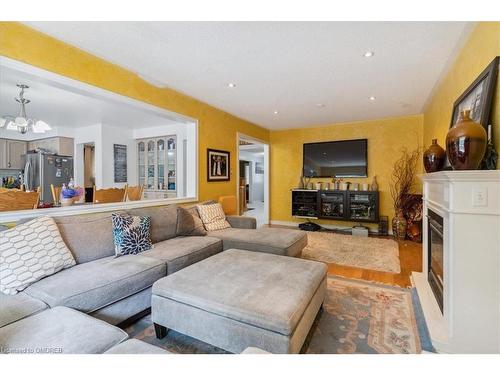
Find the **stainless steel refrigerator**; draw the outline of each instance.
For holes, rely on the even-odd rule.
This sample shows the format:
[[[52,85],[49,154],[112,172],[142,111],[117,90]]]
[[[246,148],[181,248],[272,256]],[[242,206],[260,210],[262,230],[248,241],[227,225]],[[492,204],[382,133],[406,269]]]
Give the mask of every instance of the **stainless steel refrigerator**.
[[[40,187],[40,201],[43,203],[53,203],[53,199],[51,189],[51,184],[58,187],[62,186],[62,184],[68,184],[73,175],[73,157],[48,154],[40,152],[23,154],[24,168],[24,182],[26,189],[32,191]]]

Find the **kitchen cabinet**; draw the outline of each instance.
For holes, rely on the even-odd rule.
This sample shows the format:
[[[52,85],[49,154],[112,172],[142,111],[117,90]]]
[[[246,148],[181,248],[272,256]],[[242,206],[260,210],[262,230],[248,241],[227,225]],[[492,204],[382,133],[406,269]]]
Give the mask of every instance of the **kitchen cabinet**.
[[[152,198],[157,196],[162,198],[168,196],[163,193],[169,193],[168,197],[176,196],[177,186],[177,139],[175,135],[136,140],[137,144],[138,160],[137,159],[139,185],[145,185],[145,197]],[[160,194],[151,194],[156,192]]]
[[[49,138],[35,140],[28,142],[28,150],[35,150],[39,148],[43,149],[56,154],[66,156],[74,156],[74,139],[66,137],[53,137]]]
[[[0,139],[0,169],[23,169],[22,160],[22,155],[26,154],[27,150],[27,142],[23,141],[4,139]]]
[[[5,169],[6,167],[7,161],[6,163],[7,157],[7,145],[6,147],[7,142],[6,139],[0,139],[0,169]]]

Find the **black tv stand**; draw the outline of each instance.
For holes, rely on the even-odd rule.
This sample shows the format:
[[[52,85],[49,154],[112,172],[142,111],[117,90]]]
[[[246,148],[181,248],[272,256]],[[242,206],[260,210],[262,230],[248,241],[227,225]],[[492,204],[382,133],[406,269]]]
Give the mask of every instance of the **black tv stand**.
[[[373,191],[333,190],[320,190],[294,189],[292,192],[292,216],[299,218],[310,219],[325,219],[345,221],[352,221],[360,223],[377,223],[379,220],[379,191]]]

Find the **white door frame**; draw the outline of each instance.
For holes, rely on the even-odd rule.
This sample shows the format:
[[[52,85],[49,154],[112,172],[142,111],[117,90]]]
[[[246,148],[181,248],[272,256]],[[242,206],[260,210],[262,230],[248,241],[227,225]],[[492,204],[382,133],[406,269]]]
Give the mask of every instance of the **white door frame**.
[[[237,168],[237,175],[236,193],[238,208],[239,215],[243,214],[239,210],[239,187],[240,165],[239,161],[240,159],[239,152],[240,146],[239,144],[240,140],[259,143],[263,145],[264,149],[264,224],[269,224],[270,222],[270,155],[270,147],[269,142],[264,140],[247,135],[243,133],[237,132],[236,139],[236,146]]]

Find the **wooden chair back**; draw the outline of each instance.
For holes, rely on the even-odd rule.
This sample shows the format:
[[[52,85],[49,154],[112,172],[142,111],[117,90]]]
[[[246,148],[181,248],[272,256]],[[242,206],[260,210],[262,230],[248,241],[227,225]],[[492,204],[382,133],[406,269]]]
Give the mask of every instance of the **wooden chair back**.
[[[123,188],[118,188],[96,189],[95,184],[93,187],[93,203],[108,203],[121,202],[125,201],[127,189],[127,185]]]
[[[238,205],[236,196],[232,195],[230,196],[223,196],[219,197],[218,201],[221,205],[225,214],[228,215],[237,215],[238,213]]]
[[[29,192],[19,191],[14,191],[2,192],[0,195],[0,212],[34,209],[38,208],[39,198],[39,188],[37,191]]]
[[[61,192],[62,187],[58,186],[53,186],[55,185],[51,184],[51,189],[53,200],[54,205],[59,205],[60,198]]]
[[[20,192],[24,191],[24,187],[19,188],[21,189],[15,188],[8,188],[0,187],[0,193],[9,192]]]
[[[143,189],[144,191],[144,185],[139,185],[141,186],[129,186],[127,187],[126,196],[126,200],[131,201],[137,201],[142,199]]]

